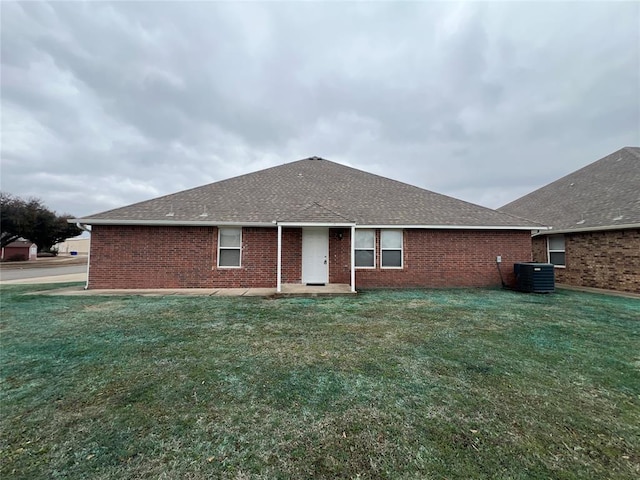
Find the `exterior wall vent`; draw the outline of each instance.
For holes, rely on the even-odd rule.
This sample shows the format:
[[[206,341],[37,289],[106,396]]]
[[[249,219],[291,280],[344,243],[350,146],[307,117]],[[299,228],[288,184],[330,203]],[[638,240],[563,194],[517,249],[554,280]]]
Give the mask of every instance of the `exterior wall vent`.
[[[513,265],[516,278],[516,290],[523,292],[536,293],[553,293],[555,290],[555,280],[554,265],[547,263],[517,263]]]

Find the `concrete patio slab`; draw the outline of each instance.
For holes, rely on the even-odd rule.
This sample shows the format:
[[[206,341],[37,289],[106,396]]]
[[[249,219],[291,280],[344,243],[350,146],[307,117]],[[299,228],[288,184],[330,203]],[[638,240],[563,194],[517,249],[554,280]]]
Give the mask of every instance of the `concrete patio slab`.
[[[241,296],[256,296],[269,297],[275,295],[277,289],[273,288],[251,288],[246,290],[246,292]],[[226,289],[221,289],[221,291],[228,290]]]
[[[349,284],[328,284],[320,286],[300,284],[282,284],[281,292],[276,295],[279,296],[317,296],[352,295],[357,293],[353,292]]]
[[[46,295],[81,296],[185,296],[258,297],[326,296],[341,295],[353,295],[350,286],[345,284],[329,284],[325,286],[312,286],[288,284],[282,286],[282,293],[276,293],[276,288],[216,288],[212,289],[202,288],[170,289],[94,289],[86,290],[81,286],[77,286],[39,292],[34,292],[31,294]],[[41,281],[36,283],[46,283]]]

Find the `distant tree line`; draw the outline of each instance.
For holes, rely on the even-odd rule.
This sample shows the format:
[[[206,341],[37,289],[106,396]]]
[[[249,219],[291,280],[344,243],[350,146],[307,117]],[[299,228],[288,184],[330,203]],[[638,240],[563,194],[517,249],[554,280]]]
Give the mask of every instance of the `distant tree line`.
[[[0,247],[4,247],[19,238],[23,238],[36,244],[39,252],[48,252],[56,244],[68,238],[80,235],[83,231],[73,224],[68,224],[67,219],[74,217],[68,214],[58,215],[53,211],[47,208],[40,199],[32,198],[26,200],[8,193],[0,192]]]

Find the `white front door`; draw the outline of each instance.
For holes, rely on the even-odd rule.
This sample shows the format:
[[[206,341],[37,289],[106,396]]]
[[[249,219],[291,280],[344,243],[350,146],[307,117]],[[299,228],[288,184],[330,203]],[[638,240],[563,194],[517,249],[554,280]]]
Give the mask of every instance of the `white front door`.
[[[328,228],[303,228],[302,237],[302,283],[307,284],[324,284],[328,283]]]

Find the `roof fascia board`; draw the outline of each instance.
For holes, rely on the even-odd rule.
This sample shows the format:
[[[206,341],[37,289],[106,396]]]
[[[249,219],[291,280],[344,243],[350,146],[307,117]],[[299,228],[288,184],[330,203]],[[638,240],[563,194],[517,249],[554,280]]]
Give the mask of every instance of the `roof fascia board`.
[[[77,219],[68,219],[68,223],[78,223],[88,225],[115,225],[162,226],[233,226],[256,227],[275,227],[276,225],[271,222],[233,222],[209,221],[191,221],[169,220],[122,220],[102,219],[81,218]]]
[[[547,230],[549,227],[533,226],[482,226],[448,225],[380,225],[376,224],[368,225],[360,224],[355,227],[361,229],[367,228],[369,229],[373,228],[384,229],[434,229],[479,230],[527,230],[531,231],[536,230]]]
[[[462,225],[413,225],[401,224],[397,225],[389,224],[361,224],[341,222],[237,222],[203,221],[157,220],[125,220],[78,218],[68,219],[68,223],[77,223],[87,225],[129,225],[152,226],[234,226],[257,227],[275,227],[279,225],[287,227],[312,227],[316,226],[341,227],[349,227],[354,226],[360,229],[370,228],[391,229],[448,229],[471,230],[524,230],[537,231],[548,230],[548,227],[532,226],[484,226]],[[634,229],[640,223],[625,227]],[[620,229],[626,226],[616,226],[609,229]],[[561,231],[554,231],[555,234]]]
[[[577,233],[599,231],[622,230],[632,229],[636,228],[640,228],[640,223],[636,223],[632,224],[612,225],[592,227],[579,228],[561,229],[555,230],[551,228],[544,232],[537,232],[532,236],[546,235],[550,235],[572,233]],[[535,229],[538,230],[543,230],[541,229]]]
[[[277,222],[277,226],[278,225],[285,227],[347,227],[356,226],[356,223],[347,223],[339,222],[341,223],[329,222]]]

